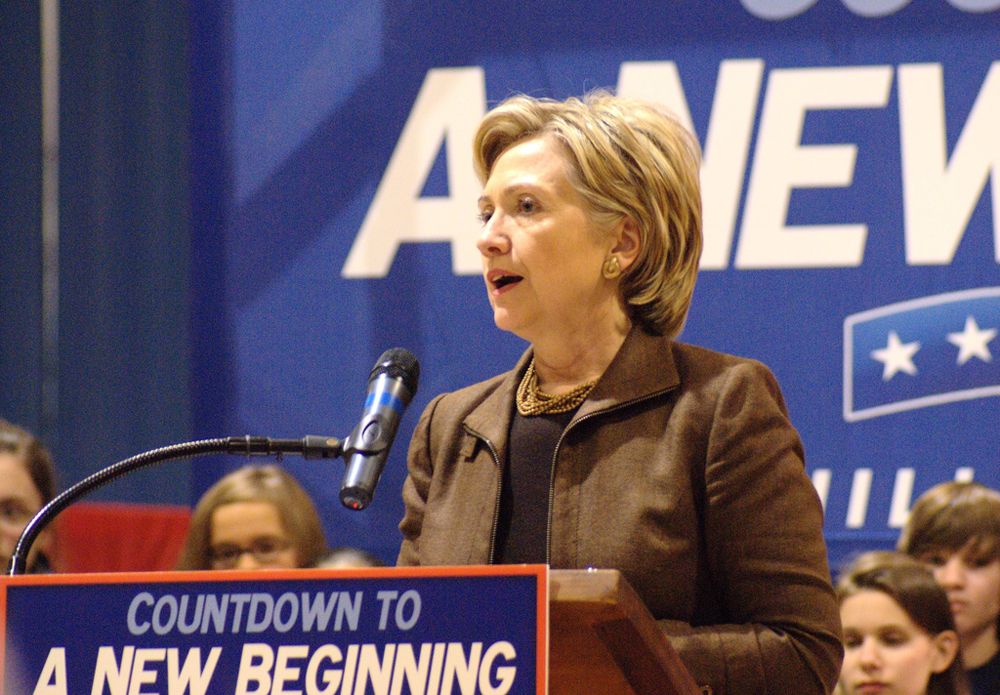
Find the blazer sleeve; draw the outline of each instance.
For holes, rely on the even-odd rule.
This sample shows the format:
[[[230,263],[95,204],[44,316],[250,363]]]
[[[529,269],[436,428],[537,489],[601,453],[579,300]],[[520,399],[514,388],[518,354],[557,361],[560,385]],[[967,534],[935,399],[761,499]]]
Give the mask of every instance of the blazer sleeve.
[[[827,695],[836,684],[843,654],[839,610],[831,582],[822,530],[823,512],[814,488],[804,470],[802,443],[788,419],[777,381],[762,363],[743,361],[727,370],[718,393],[708,438],[704,471],[703,546],[712,585],[710,593],[719,604],[724,623],[697,627],[678,621],[661,621],[661,626],[699,684],[709,684],[712,695]]]
[[[430,425],[434,411],[444,394],[433,398],[423,412],[412,436],[408,453],[408,474],[404,483],[402,494],[405,509],[403,518],[399,526],[403,539],[397,561],[397,566],[412,566],[420,564],[419,542],[423,523],[424,515],[433,473],[430,450]]]

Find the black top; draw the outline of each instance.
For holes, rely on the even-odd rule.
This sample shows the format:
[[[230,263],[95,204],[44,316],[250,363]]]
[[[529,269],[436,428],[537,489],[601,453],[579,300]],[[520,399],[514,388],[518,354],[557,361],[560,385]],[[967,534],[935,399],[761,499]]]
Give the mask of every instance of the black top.
[[[984,664],[974,669],[968,669],[967,674],[971,690],[973,695],[1000,695],[1000,651]]]
[[[511,426],[509,454],[504,465],[494,558],[495,564],[547,564],[547,538],[551,479],[555,449],[562,434],[576,409],[568,412],[548,415],[524,416],[515,411]]]

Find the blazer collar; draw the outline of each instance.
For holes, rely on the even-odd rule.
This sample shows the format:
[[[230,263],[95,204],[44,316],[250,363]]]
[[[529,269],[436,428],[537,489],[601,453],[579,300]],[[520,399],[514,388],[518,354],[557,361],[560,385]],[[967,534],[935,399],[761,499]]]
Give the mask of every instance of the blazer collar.
[[[670,339],[662,336],[652,336],[635,325],[627,336],[622,346],[574,417],[574,421],[584,416],[678,387],[680,381]],[[507,373],[496,387],[464,420],[465,428],[485,438],[498,447],[497,454],[502,460],[513,413],[513,405],[517,387],[532,358],[533,353],[530,347],[521,357],[514,369]]]
[[[529,348],[521,357],[514,369],[505,374],[498,385],[464,419],[463,424],[466,430],[485,439],[493,445],[499,463],[505,461],[507,438],[513,416],[514,402],[517,388],[532,358],[533,351]],[[462,454],[469,458],[473,455],[476,443],[473,438],[466,438],[462,448]]]
[[[681,383],[672,348],[672,342],[669,338],[651,335],[635,325],[616,355],[575,416],[574,420],[594,412],[609,409],[631,401],[637,400],[675,388]]]

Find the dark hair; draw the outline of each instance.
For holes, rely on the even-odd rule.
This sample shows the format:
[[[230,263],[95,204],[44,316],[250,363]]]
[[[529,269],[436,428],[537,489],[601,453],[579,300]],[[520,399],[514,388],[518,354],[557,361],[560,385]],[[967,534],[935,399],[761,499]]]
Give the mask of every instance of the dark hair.
[[[1000,493],[979,483],[949,481],[932,487],[919,497],[912,509],[898,542],[897,549],[919,560],[940,550],[956,552],[967,547],[979,558],[990,560],[1000,558]]]
[[[0,418],[0,453],[8,453],[22,460],[29,475],[40,496],[43,507],[55,497],[56,484],[54,469],[51,456],[47,449],[36,436],[27,430],[6,420]]]
[[[946,594],[927,567],[912,558],[900,553],[888,551],[876,551],[863,554],[841,573],[837,586],[838,603],[842,604],[846,598],[864,591],[878,591],[887,595],[897,603],[913,622],[930,635],[935,636],[945,631],[956,632],[954,620]],[[970,695],[960,651],[956,653],[951,663],[943,672],[931,674],[926,691],[927,695]]]
[[[26,429],[0,418],[0,454],[8,454],[22,465],[38,495],[41,507],[45,506],[55,497],[56,487],[54,467],[50,453],[38,438]],[[55,537],[55,527],[49,527],[37,538],[28,555],[25,570],[30,573],[51,571],[51,558],[46,551],[51,548],[51,540],[43,540],[43,536],[51,539]]]
[[[289,473],[275,465],[248,465],[227,475],[214,484],[201,498],[193,511],[189,530],[177,564],[178,570],[201,570],[210,568],[211,522],[214,511],[223,505],[242,502],[269,502],[277,509],[281,522],[295,549],[299,567],[313,567],[327,552],[326,541],[319,516],[309,495]]]

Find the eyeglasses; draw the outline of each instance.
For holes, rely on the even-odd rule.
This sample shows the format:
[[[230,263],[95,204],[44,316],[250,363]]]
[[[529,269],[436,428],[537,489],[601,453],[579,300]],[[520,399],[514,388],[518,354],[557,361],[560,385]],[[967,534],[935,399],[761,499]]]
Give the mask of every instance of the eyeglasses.
[[[258,564],[266,566],[275,564],[280,558],[281,554],[289,549],[291,545],[288,541],[274,537],[261,537],[253,540],[248,547],[242,547],[232,544],[220,544],[209,549],[209,559],[213,569],[232,569],[237,565],[244,554],[250,553]]]
[[[5,498],[0,500],[0,523],[9,528],[19,530],[23,529],[33,517],[35,513],[20,500],[15,498]]]

